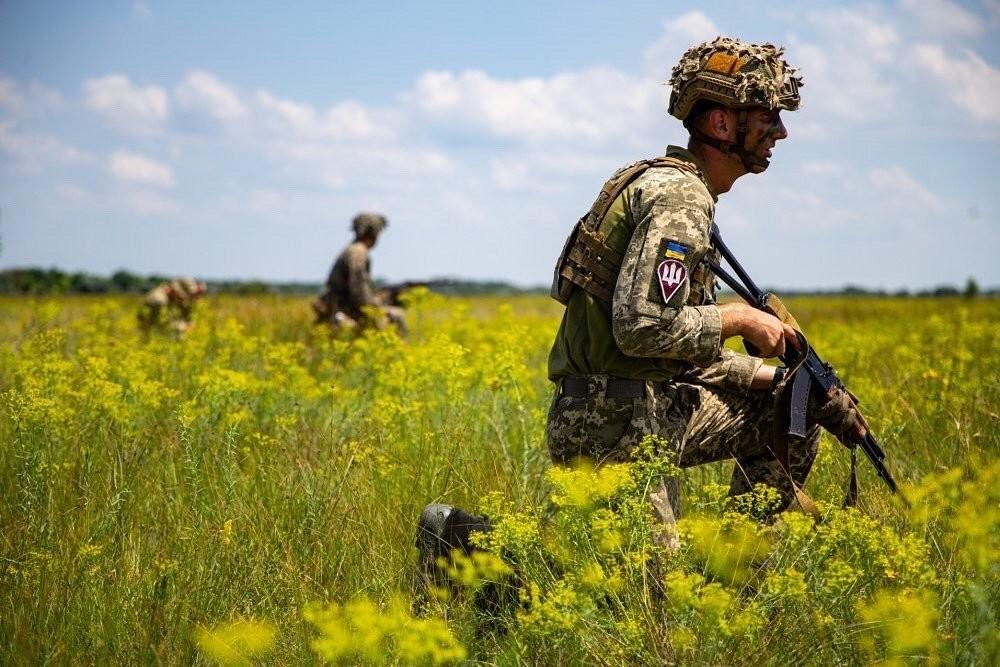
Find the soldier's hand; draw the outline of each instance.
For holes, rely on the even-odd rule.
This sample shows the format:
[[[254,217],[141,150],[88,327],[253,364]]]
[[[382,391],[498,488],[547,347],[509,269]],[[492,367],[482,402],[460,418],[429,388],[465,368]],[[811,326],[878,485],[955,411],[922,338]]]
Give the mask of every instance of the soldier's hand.
[[[837,387],[833,387],[826,403],[818,408],[814,416],[816,421],[838,439],[848,442],[857,442],[864,438],[867,433],[867,424],[857,405],[848,393]]]
[[[757,349],[762,357],[778,357],[784,354],[787,346],[798,349],[798,340],[795,330],[772,315],[756,309],[750,308],[746,316],[746,321],[742,333],[743,337]]]

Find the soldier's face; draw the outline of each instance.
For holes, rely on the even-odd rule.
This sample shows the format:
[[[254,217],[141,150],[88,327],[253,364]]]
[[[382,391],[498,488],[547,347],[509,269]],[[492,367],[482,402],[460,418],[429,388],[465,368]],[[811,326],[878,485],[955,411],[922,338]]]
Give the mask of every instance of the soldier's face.
[[[772,155],[772,151],[777,141],[787,138],[788,134],[780,116],[780,110],[752,109],[748,116],[748,129],[746,143],[746,149],[763,163],[762,171],[766,168]]]

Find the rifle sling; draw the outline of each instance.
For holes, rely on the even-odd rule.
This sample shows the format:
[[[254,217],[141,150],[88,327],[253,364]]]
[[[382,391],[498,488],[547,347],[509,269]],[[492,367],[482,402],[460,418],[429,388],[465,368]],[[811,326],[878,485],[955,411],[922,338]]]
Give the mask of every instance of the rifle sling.
[[[800,441],[807,436],[808,403],[811,391],[812,379],[808,372],[797,373],[808,356],[809,345],[803,334],[799,330],[800,353],[794,367],[790,364],[783,381],[775,392],[774,409],[775,414],[773,435],[774,441],[773,452],[787,475],[794,491],[796,500],[803,511],[810,515],[818,522],[820,514],[816,505],[791,477],[789,454],[790,439],[795,438]],[[723,241],[717,225],[713,222],[710,233],[711,243],[739,276],[739,280],[716,263],[706,258],[702,260],[714,274],[749,304],[759,308],[762,304],[755,295],[762,293]],[[856,506],[859,496],[856,459],[857,447],[851,444],[851,469],[843,506],[846,508]]]

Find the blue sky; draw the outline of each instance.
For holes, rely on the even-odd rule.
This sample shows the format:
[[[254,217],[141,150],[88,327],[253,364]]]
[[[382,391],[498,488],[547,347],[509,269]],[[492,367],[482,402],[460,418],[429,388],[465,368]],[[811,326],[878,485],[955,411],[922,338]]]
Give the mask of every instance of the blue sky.
[[[372,257],[376,275],[392,280],[453,276],[544,285],[566,233],[616,167],[686,140],[680,124],[666,114],[666,74],[686,47],[721,33],[782,44],[805,80],[802,109],[785,119],[791,138],[779,144],[767,174],[742,178],[718,204],[717,220],[731,246],[762,283],[797,288],[861,285],[891,289],[962,283],[971,275],[984,285],[1000,285],[1000,200],[995,173],[1000,141],[1000,0],[965,3],[937,0],[849,3],[621,3],[307,3],[199,3],[198,2],[0,3],[0,267],[38,265],[107,273],[123,267],[141,273],[319,281],[348,237],[349,218],[362,208],[383,211],[391,224]]]

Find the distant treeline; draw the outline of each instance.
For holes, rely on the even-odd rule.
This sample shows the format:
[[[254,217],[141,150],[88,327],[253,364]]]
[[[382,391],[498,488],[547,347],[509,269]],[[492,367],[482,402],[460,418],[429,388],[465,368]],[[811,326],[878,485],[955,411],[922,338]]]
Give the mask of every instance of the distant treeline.
[[[175,276],[139,275],[122,269],[106,277],[81,272],[69,273],[55,268],[45,269],[31,267],[0,271],[0,294],[42,295],[51,294],[141,294],[163,282],[171,280]],[[806,296],[815,295],[909,297],[995,296],[1000,294],[1000,288],[981,289],[974,278],[969,278],[963,287],[944,285],[917,291],[900,290],[896,291],[878,290],[849,285],[837,290],[778,290],[783,296]],[[547,287],[522,288],[502,281],[478,281],[453,278],[436,278],[418,283],[437,293],[452,295],[504,295],[543,294],[549,292]],[[292,282],[268,282],[253,280],[208,280],[209,291],[217,293],[244,294],[315,294],[321,291],[320,283]],[[383,282],[381,286],[392,286]]]
[[[140,275],[124,270],[117,271],[110,276],[102,276],[81,272],[69,273],[55,268],[45,269],[30,267],[0,271],[0,294],[44,295],[49,294],[141,294],[164,282],[172,280],[177,276],[155,275]],[[540,293],[548,290],[541,288],[522,288],[500,281],[475,281],[452,278],[437,278],[411,283],[422,285],[440,294],[463,295],[489,294],[494,295]],[[268,282],[256,280],[206,280],[210,292],[218,293],[243,294],[318,294],[322,289],[321,283],[297,282]],[[384,281],[376,281],[378,286],[394,286]]]

